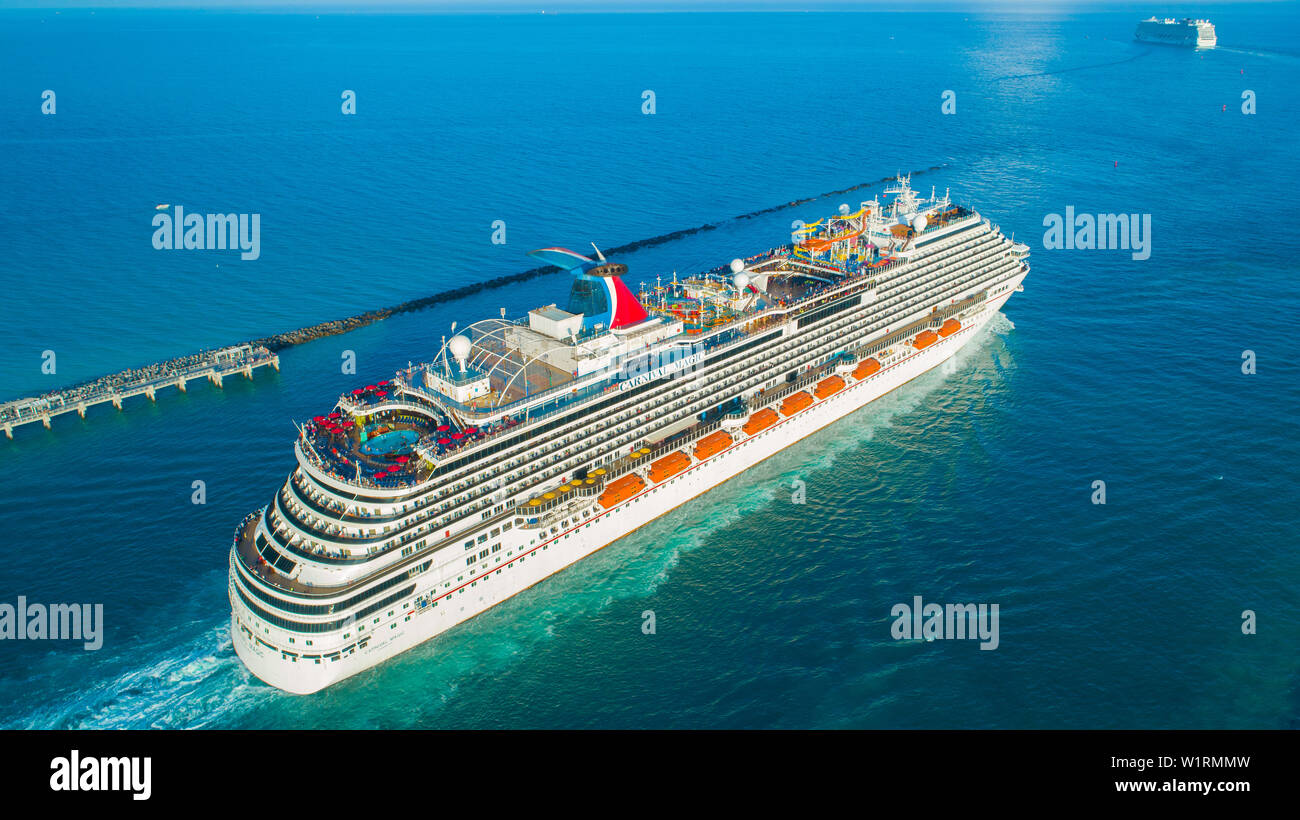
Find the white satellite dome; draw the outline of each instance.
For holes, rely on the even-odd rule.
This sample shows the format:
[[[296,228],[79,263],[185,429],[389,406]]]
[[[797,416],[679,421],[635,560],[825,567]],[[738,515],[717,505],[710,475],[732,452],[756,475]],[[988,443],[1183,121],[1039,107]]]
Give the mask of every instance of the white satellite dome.
[[[448,349],[452,355],[463,367],[472,347],[470,339],[463,335],[456,335],[451,338],[447,344]]]
[[[846,215],[850,213],[850,206],[846,203],[841,203],[838,208],[840,215]]]
[[[738,274],[745,269],[745,264],[743,260],[739,258],[735,258],[730,263],[730,269],[733,273]]]
[[[750,275],[742,270],[742,271],[737,272],[733,278],[733,281],[738,290],[745,290],[750,285],[751,281]]]
[[[920,234],[928,225],[928,219],[924,212],[915,216],[911,223],[913,230]]]

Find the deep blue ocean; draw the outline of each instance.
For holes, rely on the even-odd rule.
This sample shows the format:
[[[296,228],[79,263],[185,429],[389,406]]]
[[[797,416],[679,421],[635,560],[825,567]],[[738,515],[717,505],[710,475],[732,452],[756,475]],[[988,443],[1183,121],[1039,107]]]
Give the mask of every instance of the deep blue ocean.
[[[621,256],[636,280],[701,270],[784,241],[791,227],[880,193],[881,186],[737,221],[735,216],[919,168],[915,188],[950,190],[1034,250],[1025,288],[947,373],[932,373],[501,606],[393,661],[312,697],[285,696],[248,675],[231,650],[225,568],[234,525],[272,496],[292,466],[292,423],[329,409],[338,394],[431,355],[450,325],[565,300],[565,274],[544,277],[284,351],[281,370],[100,409],[0,439],[0,601],[103,603],[107,627],[101,651],[61,642],[0,643],[0,727],[444,727],[1277,728],[1300,722],[1298,224],[1291,200],[1299,182],[1300,16],[1294,3],[1198,7],[1217,24],[1220,48],[1204,53],[1132,41],[1143,7],[1008,12],[395,15],[113,11],[0,11],[0,400],[29,395],[134,365],[345,316],[533,267],[525,252],[544,245],[608,246],[713,222],[719,228]],[[155,251],[150,223],[159,202],[198,212],[261,213],[261,259],[244,262],[228,251]],[[893,641],[890,608],[919,594],[926,602],[999,604],[1000,647],[982,652],[973,641]],[[1044,216],[1076,212],[1151,214],[1153,254],[1043,248]],[[341,374],[343,351],[356,351],[358,375]],[[343,90],[356,91],[356,115],[340,113]],[[42,90],[56,91],[56,114],[41,114]],[[192,481],[206,482],[207,504],[191,504]],[[1242,611],[1256,612],[1258,634],[1242,634]],[[656,612],[657,635],[642,634],[642,611]],[[491,244],[493,221],[507,223],[507,244]],[[56,351],[57,373],[41,373],[42,351]],[[1107,504],[1091,504],[1095,480],[1107,482]],[[807,504],[790,503],[795,479],[806,483]],[[1256,93],[1257,114],[1241,113],[1245,89]],[[656,114],[642,114],[642,91],[655,92]],[[940,113],[946,90],[956,92],[956,114]],[[1244,350],[1255,352],[1257,373],[1242,374]]]

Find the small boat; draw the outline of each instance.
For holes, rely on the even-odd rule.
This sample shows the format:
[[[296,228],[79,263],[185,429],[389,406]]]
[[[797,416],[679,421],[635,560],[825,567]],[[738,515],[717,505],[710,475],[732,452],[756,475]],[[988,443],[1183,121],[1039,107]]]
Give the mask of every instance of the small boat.
[[[155,206],[155,210],[160,211],[169,209],[170,205],[169,203],[160,204]]]
[[[918,350],[922,350],[928,347],[938,341],[938,334],[931,330],[924,330],[914,338],[912,345]]]

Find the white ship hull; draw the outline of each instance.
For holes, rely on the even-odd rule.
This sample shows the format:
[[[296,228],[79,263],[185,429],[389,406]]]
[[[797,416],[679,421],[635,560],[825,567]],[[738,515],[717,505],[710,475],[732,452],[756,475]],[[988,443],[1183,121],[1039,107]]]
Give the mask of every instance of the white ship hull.
[[[368,641],[351,653],[326,663],[302,658],[287,659],[282,651],[260,641],[241,624],[237,613],[241,609],[231,580],[232,638],[238,656],[255,676],[290,693],[313,693],[363,671],[412,648],[532,586],[786,448],[943,363],[978,334],[1020,284],[1025,275],[1023,271],[1010,281],[1010,287],[986,303],[983,310],[964,321],[960,330],[858,382],[846,376],[847,387],[753,436],[749,436],[677,475],[591,517],[580,524],[529,544],[542,531],[516,528],[490,571],[464,578],[464,582],[444,590],[438,581],[418,587],[411,599],[433,592],[436,605],[416,610],[400,602],[364,626]]]
[[[1172,19],[1159,20],[1152,18],[1139,23],[1135,36],[1139,42],[1200,48],[1214,48],[1217,44],[1217,37],[1215,27],[1206,20],[1196,20],[1186,19],[1179,21]]]

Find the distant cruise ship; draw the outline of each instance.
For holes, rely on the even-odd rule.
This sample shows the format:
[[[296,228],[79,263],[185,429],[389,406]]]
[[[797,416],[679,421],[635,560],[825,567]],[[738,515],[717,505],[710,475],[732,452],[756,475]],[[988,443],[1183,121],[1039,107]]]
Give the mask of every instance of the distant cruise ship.
[[[939,365],[976,336],[1027,276],[1029,246],[1011,241],[979,214],[942,197],[919,198],[901,176],[887,204],[875,198],[797,231],[791,243],[697,276],[642,287],[639,299],[622,281],[626,266],[559,247],[534,250],[529,256],[570,271],[573,280],[566,308],[543,306],[516,320],[492,318],[473,323],[444,341],[435,359],[342,395],[332,411],[303,424],[294,447],[297,466],[267,506],[251,514],[237,527],[228,561],[233,643],[239,656],[256,677],[293,694],[318,691],[422,643],[544,579]]]
[[[1212,48],[1216,46],[1217,40],[1214,25],[1207,20],[1186,18],[1179,20],[1169,18],[1159,19],[1154,16],[1139,22],[1135,36],[1138,41],[1190,46],[1201,48]]]

